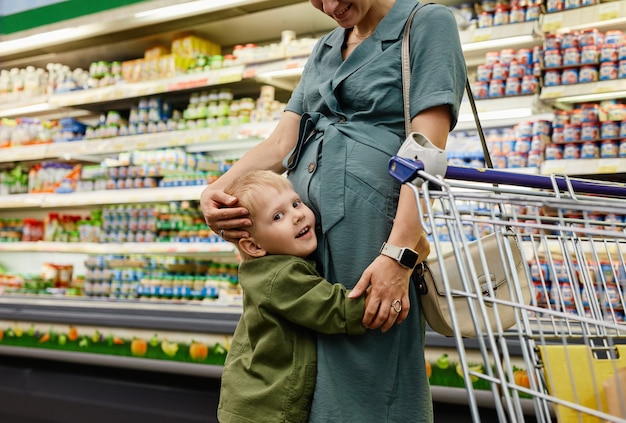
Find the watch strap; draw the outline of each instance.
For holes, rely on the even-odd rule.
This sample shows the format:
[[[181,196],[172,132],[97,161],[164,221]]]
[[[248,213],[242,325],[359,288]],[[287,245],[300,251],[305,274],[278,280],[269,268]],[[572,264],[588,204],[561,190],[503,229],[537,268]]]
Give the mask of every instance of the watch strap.
[[[381,247],[380,254],[387,256],[396,260],[400,260],[402,252],[402,248],[385,242],[386,243],[383,243]]]
[[[398,247],[394,245],[384,242],[381,247],[380,254],[387,256],[395,260],[404,267],[409,269],[413,269],[417,263],[419,255],[417,252],[409,248],[403,247]]]

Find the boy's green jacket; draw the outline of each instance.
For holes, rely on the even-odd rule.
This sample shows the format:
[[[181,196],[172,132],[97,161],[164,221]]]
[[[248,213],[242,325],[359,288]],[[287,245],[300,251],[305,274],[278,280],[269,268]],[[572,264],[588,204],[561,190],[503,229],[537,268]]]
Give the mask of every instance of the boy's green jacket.
[[[343,285],[330,283],[319,275],[313,262],[297,257],[282,255],[273,255],[242,262],[239,268],[239,282],[243,291],[243,312],[233,337],[224,368],[218,413],[218,420],[223,423],[245,422],[254,423],[307,422],[316,376],[316,331],[328,334],[363,334],[366,329],[361,323],[364,311],[364,296],[356,299],[346,298],[347,290]]]

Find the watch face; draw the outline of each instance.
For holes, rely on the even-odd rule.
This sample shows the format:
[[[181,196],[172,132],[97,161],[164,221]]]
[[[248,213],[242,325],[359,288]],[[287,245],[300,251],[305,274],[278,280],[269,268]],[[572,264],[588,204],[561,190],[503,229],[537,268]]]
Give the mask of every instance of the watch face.
[[[404,267],[412,268],[415,266],[418,259],[418,253],[409,249],[404,249],[399,261],[401,265],[406,266]]]

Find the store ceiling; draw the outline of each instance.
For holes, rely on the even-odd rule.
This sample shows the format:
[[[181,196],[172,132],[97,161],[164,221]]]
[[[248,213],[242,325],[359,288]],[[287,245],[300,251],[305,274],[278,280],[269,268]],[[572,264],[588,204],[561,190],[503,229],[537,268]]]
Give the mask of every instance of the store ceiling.
[[[235,45],[248,43],[252,41],[261,44],[280,40],[282,30],[295,30],[298,37],[320,36],[336,26],[333,20],[314,9],[307,0],[268,0],[211,13],[147,24],[139,24],[131,17],[138,11],[149,9],[164,3],[159,0],[154,0],[108,12],[103,12],[97,15],[98,21],[94,22],[93,16],[84,17],[49,26],[23,34],[1,37],[0,41],[5,41],[39,32],[71,27],[93,26],[93,34],[84,36],[79,39],[50,45],[39,45],[35,47],[7,53],[0,51],[0,69],[29,66],[44,67],[48,62],[62,63],[73,68],[87,68],[91,62],[101,60],[110,61],[115,60],[122,61],[142,57],[145,50],[156,45],[169,46],[175,37],[185,33],[192,33],[206,38],[222,45],[226,53]],[[173,4],[171,0],[166,4]]]
[[[166,6],[188,3],[190,0],[151,0],[85,17],[74,19],[24,32],[0,37],[0,69],[19,68],[28,66],[43,67],[48,63],[62,63],[73,68],[87,68],[93,61],[123,61],[142,57],[146,49],[158,45],[169,46],[174,38],[184,33],[191,33],[204,37],[221,45],[225,53],[230,52],[234,45],[254,42],[261,44],[280,40],[282,30],[294,30],[298,37],[318,37],[337,26],[332,19],[316,10],[309,4],[309,0],[252,0],[221,10],[179,18],[164,18],[157,22],[143,23],[133,17],[135,13]],[[83,28],[92,33],[66,42],[44,42],[32,47],[14,51],[3,51],[2,42],[35,34],[68,27]],[[437,0],[442,4],[451,5],[460,3],[464,0]]]

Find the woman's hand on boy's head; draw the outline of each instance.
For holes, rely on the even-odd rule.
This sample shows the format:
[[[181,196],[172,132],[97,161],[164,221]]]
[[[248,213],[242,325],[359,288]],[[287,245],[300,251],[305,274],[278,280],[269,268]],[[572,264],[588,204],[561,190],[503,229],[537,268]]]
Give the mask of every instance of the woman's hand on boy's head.
[[[250,227],[252,223],[249,217],[249,213],[247,209],[243,207],[236,207],[237,198],[227,194],[221,190],[212,188],[209,186],[203,190],[201,195],[200,204],[203,215],[208,226],[223,239],[233,242],[241,238],[251,236],[245,228]]]

